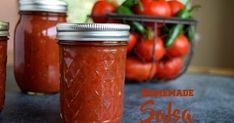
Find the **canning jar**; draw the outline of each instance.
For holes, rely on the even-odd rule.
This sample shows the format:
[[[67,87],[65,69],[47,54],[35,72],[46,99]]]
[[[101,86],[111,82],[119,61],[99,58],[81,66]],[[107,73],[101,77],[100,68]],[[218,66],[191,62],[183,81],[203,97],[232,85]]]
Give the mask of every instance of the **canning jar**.
[[[8,29],[9,31],[9,24],[5,22],[1,21],[0,22],[0,112],[3,109],[5,97],[5,87],[6,75],[6,71],[7,55],[7,42],[9,33]]]
[[[127,48],[127,42],[129,35],[130,26],[119,24],[59,24],[57,28],[58,30],[58,36],[60,48],[61,81],[60,99],[61,103],[61,116],[65,123],[78,123],[105,122],[116,123],[120,122],[122,116],[123,106],[125,71]]]
[[[22,91],[28,94],[47,94],[54,93],[59,91],[60,80],[59,65],[59,50],[58,45],[56,39],[56,25],[62,22],[66,22],[67,3],[59,0],[19,0],[19,10],[20,18],[15,30],[14,55],[14,70],[16,81],[18,85]]]

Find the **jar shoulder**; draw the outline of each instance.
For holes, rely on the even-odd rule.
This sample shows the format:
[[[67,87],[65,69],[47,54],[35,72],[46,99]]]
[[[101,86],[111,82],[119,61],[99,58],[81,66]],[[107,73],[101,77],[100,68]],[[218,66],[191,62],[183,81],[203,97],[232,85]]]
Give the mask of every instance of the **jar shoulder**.
[[[35,35],[52,36],[56,35],[56,26],[57,24],[62,22],[66,22],[66,18],[64,17],[43,17],[37,16],[33,17],[34,16],[30,17],[20,17],[20,18],[16,26],[15,31],[15,36],[20,35],[28,34]]]

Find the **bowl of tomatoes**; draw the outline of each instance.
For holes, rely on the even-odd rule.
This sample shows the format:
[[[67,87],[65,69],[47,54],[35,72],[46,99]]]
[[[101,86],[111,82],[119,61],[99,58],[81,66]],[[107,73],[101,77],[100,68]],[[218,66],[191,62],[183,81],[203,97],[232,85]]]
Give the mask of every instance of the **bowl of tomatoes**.
[[[193,11],[200,7],[198,6],[194,6],[190,7],[190,0],[184,0],[185,4],[177,0],[128,0],[124,1],[120,6],[114,0],[110,1],[100,0],[95,3],[93,7],[91,17],[95,23],[123,23],[127,24],[131,26],[131,30],[127,50],[128,54],[126,64],[126,78],[128,82],[155,82],[172,80],[177,78],[185,73],[191,61],[194,51],[194,36],[196,32],[196,28],[197,22],[193,17]]]

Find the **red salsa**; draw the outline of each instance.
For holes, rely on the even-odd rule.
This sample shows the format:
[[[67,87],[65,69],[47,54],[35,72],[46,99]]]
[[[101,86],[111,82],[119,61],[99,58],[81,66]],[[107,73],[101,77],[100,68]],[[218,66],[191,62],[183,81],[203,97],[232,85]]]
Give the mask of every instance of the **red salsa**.
[[[9,27],[8,23],[7,23],[0,21],[0,110],[2,110],[4,105],[5,95],[5,86],[6,76],[6,72],[7,56],[7,48],[8,32]]]
[[[43,0],[40,2],[45,2],[40,4],[36,1],[30,4],[31,8],[28,8],[27,3],[24,3],[24,0],[20,0],[20,19],[17,25],[15,33],[14,52],[14,68],[15,76],[17,83],[23,92],[30,93],[28,92],[35,93],[54,93],[59,91],[60,80],[59,65],[59,49],[57,44],[56,35],[57,34],[56,29],[56,25],[61,22],[66,22],[66,11],[59,11],[51,7],[50,9],[46,9],[46,5],[45,0]],[[58,7],[62,5],[56,5],[56,2],[53,4]],[[51,0],[54,1],[58,0]]]
[[[62,32],[58,32],[58,36],[60,47],[61,81],[60,99],[61,103],[61,110],[62,118],[65,123],[83,123],[100,122],[119,123],[121,120],[123,109],[124,85],[125,73],[125,69],[127,49],[127,43],[129,27],[125,25],[103,24],[76,24],[70,25],[71,29],[73,26],[76,30],[63,30],[63,27],[69,26],[69,24],[62,24],[57,28]],[[79,31],[78,32],[74,39],[68,37],[72,36],[70,35],[63,34],[63,31]],[[116,29],[122,30],[126,30],[124,34],[123,31],[110,32]],[[108,40],[108,35],[113,34],[114,36]],[[95,33],[99,34],[99,38],[96,34]],[[115,37],[115,34],[120,36]]]

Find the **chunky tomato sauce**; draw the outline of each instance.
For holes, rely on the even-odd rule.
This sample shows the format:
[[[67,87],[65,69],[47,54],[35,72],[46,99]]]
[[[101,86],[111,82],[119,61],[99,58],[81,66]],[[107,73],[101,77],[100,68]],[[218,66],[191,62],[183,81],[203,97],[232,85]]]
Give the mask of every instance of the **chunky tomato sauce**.
[[[66,15],[64,14],[40,12],[21,12],[21,17],[16,28],[15,37],[15,42],[14,46],[15,50],[14,63],[15,77],[17,82],[19,86],[23,92],[49,93],[59,92],[60,77],[59,68],[59,51],[56,39],[56,27],[57,23],[64,22],[66,21]]]
[[[5,87],[6,75],[6,71],[7,55],[7,42],[8,38],[6,37],[0,37],[0,110],[2,110],[4,105],[5,95]]]
[[[82,41],[82,42],[77,41],[72,43],[69,43],[61,41],[60,43],[61,81],[61,111],[63,120],[67,123],[89,123],[93,122],[100,123],[116,123],[120,122],[122,116],[123,106],[124,87],[125,69],[126,57],[127,49],[126,42],[86,42]]]

